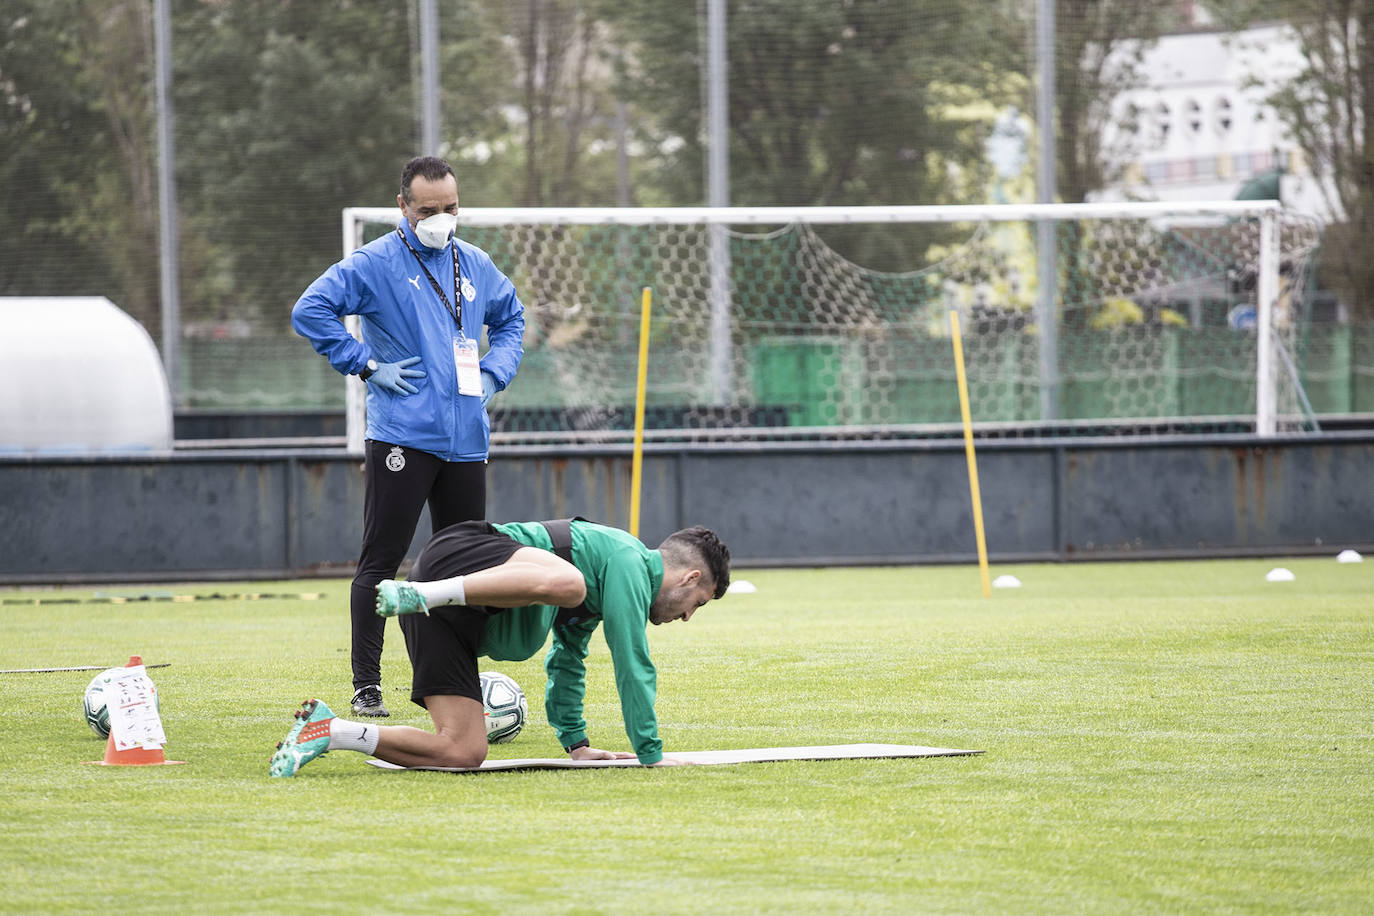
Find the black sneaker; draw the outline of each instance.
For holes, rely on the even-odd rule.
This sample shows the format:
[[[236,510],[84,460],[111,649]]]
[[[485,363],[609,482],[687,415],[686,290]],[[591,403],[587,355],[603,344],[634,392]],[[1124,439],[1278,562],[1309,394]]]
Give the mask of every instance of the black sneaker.
[[[356,691],[352,699],[351,707],[354,714],[369,717],[389,717],[389,712],[384,705],[380,687],[376,685],[361,687]]]

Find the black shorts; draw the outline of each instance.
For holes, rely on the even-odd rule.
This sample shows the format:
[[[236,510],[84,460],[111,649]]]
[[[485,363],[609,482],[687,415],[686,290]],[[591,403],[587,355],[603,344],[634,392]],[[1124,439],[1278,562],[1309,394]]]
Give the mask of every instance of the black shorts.
[[[398,618],[412,666],[412,701],[423,707],[425,697],[433,695],[453,695],[466,696],[481,702],[478,659],[488,617],[497,609],[450,605],[431,609],[430,615],[406,615]],[[436,534],[421,552],[410,573],[411,581],[432,581],[471,573],[504,564],[522,545],[483,521],[469,521],[451,526]]]

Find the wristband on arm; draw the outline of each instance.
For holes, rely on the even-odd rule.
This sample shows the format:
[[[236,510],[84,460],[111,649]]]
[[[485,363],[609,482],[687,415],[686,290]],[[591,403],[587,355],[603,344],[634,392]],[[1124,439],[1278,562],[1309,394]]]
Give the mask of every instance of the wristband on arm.
[[[565,751],[570,754],[574,751],[581,748],[589,747],[589,740],[585,738],[580,741],[570,746],[565,748]]]

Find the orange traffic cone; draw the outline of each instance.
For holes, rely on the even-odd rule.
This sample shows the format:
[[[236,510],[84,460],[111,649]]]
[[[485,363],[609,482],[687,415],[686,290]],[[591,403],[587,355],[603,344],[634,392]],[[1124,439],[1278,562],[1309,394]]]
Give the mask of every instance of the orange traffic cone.
[[[113,735],[108,738],[104,759],[97,761],[86,761],[90,763],[109,766],[171,765],[185,763],[185,761],[166,760],[162,747],[145,748],[141,747],[133,747],[122,750],[116,747]]]
[[[85,761],[89,763],[109,766],[184,765],[185,761],[166,760],[161,746],[119,748],[116,744],[113,728],[108,738],[104,758],[98,761]],[[130,657],[127,667],[143,665],[141,656],[135,655]]]

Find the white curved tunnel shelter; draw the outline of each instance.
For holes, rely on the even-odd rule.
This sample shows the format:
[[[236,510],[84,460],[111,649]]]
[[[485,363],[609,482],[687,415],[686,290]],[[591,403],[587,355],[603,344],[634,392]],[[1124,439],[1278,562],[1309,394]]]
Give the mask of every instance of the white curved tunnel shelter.
[[[148,333],[139,323],[104,297],[0,297],[0,339],[7,364],[5,384],[0,385],[0,454],[70,454],[170,450],[174,441],[171,395],[159,353]]]

